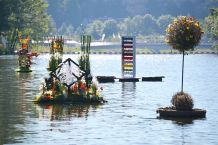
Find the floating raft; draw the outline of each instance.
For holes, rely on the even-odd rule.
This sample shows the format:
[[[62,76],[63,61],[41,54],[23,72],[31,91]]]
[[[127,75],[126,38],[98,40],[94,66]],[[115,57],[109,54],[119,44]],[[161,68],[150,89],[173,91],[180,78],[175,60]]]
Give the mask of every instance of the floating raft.
[[[98,76],[96,77],[99,83],[106,83],[111,82],[115,82],[116,77],[114,76]]]
[[[178,110],[167,108],[159,108],[158,110],[157,108],[157,113],[159,113],[160,117],[168,117],[183,118],[205,118],[206,114],[206,110],[200,109],[193,109],[190,111],[184,111]]]
[[[163,81],[161,80],[166,77],[162,76],[157,76],[155,77],[142,77],[142,81]]]
[[[18,68],[17,70],[16,68],[16,72],[21,72],[28,73],[33,71],[30,69],[22,69]]]
[[[139,82],[139,79],[141,78],[117,78],[114,76],[96,76],[98,82],[101,83],[106,83],[115,82],[116,79],[120,80],[118,81],[121,82]],[[150,82],[154,81],[152,82],[162,82],[162,79],[166,77],[162,76],[157,76],[155,77],[142,77],[142,81],[146,81]]]
[[[35,99],[34,98],[33,103],[38,104],[103,104],[108,102],[101,97],[99,98],[89,98],[89,99],[87,98],[75,96],[74,98],[62,99],[64,98],[50,99],[45,98]],[[39,98],[39,96],[36,96],[36,98]]]
[[[119,78],[119,82],[139,82],[139,78]]]

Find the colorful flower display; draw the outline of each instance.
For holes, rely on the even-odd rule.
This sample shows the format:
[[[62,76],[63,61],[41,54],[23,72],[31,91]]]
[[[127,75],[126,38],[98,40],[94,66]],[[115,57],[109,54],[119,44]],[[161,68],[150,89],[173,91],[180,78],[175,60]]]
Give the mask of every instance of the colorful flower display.
[[[30,37],[26,38],[23,39],[19,37],[19,39],[21,43],[21,48],[18,52],[18,57],[19,55],[18,59],[19,69],[16,71],[21,72],[31,72],[30,68],[31,64],[31,60],[32,54],[31,55],[28,51],[28,43],[30,39],[28,38]]]
[[[40,94],[37,97],[35,101],[36,102],[50,103],[71,102],[81,102],[87,102],[91,103],[104,102],[104,101],[101,95],[100,97],[100,93],[102,90],[102,88],[98,88],[96,82],[94,82],[89,86],[87,88],[86,82],[83,80],[85,79],[79,80],[72,85],[69,89],[57,79],[54,77],[50,76],[50,78],[46,78],[41,84],[39,87]]]
[[[179,17],[174,19],[173,22],[169,25],[168,26],[166,30],[166,37],[165,41],[170,45],[171,45],[173,49],[179,50],[180,52],[194,49],[194,47],[198,45],[201,39],[203,32],[200,26],[200,24],[197,20],[190,16],[181,16]]]
[[[103,89],[99,89],[96,82],[93,82],[90,69],[89,51],[90,49],[91,36],[83,36],[81,40],[83,40],[81,45],[82,51],[82,55],[77,63],[69,58],[62,62],[62,57],[59,52],[52,53],[51,59],[49,63],[50,69],[50,74],[49,78],[45,78],[44,82],[39,87],[40,91],[40,95],[36,99],[34,102],[39,103],[97,103],[97,104],[105,102],[103,98],[99,92]],[[53,47],[57,44],[54,43],[50,45]],[[51,48],[55,50],[56,48]]]
[[[58,37],[54,37],[51,39],[50,48],[50,53],[51,55],[49,61],[49,70],[51,71],[55,69],[62,61],[62,57],[63,51],[64,40],[62,36]]]

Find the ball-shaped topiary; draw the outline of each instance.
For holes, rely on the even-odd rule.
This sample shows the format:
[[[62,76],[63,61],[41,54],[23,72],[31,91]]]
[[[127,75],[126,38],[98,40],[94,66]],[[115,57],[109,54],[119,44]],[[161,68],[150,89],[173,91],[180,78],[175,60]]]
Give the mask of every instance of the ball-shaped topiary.
[[[192,97],[188,94],[183,92],[177,92],[177,93],[173,95],[171,102],[173,104],[173,108],[174,106],[176,110],[189,111],[191,111],[193,107],[194,106]]]
[[[203,32],[200,26],[200,23],[192,17],[190,16],[181,16],[176,18],[175,18],[171,24],[169,24],[166,30],[166,37],[165,41],[170,45],[171,45],[173,49],[179,50],[181,52],[194,49],[194,47],[198,45],[201,39]]]

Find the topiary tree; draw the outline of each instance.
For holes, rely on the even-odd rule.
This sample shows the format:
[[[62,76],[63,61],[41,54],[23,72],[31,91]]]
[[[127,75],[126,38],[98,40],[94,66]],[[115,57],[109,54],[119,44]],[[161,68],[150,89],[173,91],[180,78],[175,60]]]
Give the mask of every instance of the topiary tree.
[[[198,45],[201,39],[203,32],[199,22],[197,20],[190,16],[182,16],[175,18],[170,25],[169,24],[166,30],[166,39],[165,41],[174,49],[178,50],[183,54],[182,65],[182,77],[181,92],[178,93],[173,96],[172,101],[172,102],[176,109],[183,110],[190,110],[190,106],[192,106],[191,109],[193,107],[193,103],[190,103],[190,105],[187,105],[187,102],[192,102],[192,98],[188,95],[184,93],[183,92],[183,86],[184,66],[184,57],[185,51],[194,50],[194,47]]]
[[[166,37],[165,41],[174,49],[178,50],[183,54],[182,69],[182,85],[181,92],[183,92],[183,82],[184,64],[184,55],[185,51],[192,50],[194,50],[194,47],[198,45],[201,39],[201,37],[203,33],[201,26],[200,28],[200,23],[195,19],[192,17],[181,16],[176,18],[175,18],[171,24],[169,25],[168,26],[166,30]]]

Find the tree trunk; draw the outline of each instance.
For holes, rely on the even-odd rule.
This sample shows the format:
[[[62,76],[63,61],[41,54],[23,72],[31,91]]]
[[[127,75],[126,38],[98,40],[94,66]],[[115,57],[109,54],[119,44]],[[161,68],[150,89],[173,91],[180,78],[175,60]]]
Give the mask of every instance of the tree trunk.
[[[17,34],[17,28],[15,28],[13,32],[12,37],[10,41],[11,43],[9,50],[11,54],[15,52],[13,51],[16,49],[14,49],[16,44],[18,32]]]

